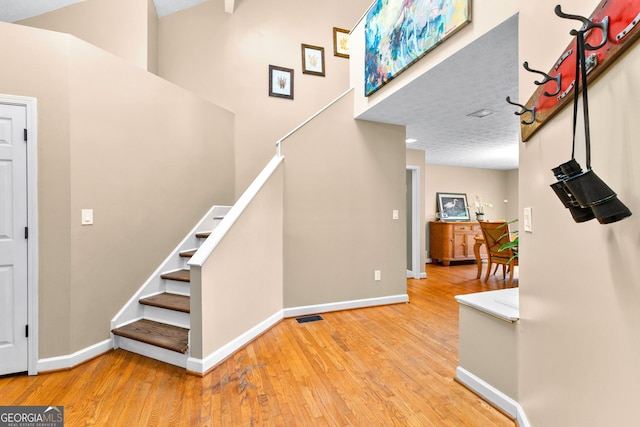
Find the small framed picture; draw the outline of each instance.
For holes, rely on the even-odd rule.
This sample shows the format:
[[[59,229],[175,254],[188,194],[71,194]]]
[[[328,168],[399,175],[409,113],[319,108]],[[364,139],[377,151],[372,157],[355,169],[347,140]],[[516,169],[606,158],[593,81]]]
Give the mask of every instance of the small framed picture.
[[[271,65],[269,65],[269,96],[285,98],[290,99],[294,99],[294,70],[287,68]]]
[[[347,30],[333,27],[334,54],[336,56],[345,58],[349,58],[349,36],[350,32]]]
[[[437,202],[438,212],[442,221],[469,221],[470,219],[467,201],[466,193],[443,193],[437,192]]]
[[[325,76],[324,48],[305,44],[301,44],[302,54],[302,69],[304,74],[308,74],[320,76]]]

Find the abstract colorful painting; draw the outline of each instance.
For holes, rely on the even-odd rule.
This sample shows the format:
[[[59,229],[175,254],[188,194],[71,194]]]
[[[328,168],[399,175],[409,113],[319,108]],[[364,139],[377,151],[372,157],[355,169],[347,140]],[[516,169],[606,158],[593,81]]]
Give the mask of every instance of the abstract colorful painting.
[[[377,0],[367,14],[365,28],[365,96],[369,96],[415,62],[440,43],[470,22],[470,0]]]

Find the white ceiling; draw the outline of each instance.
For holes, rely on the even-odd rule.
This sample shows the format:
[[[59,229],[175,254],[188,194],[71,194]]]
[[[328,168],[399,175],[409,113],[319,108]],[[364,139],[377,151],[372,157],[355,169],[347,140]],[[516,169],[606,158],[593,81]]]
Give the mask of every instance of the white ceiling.
[[[359,118],[386,123],[405,125],[407,138],[414,138],[418,141],[406,147],[425,150],[427,163],[458,166],[509,170],[518,168],[519,118],[513,114],[518,108],[506,103],[505,97],[518,100],[518,18],[514,16],[391,96],[363,113]],[[482,109],[490,110],[494,113],[483,118],[471,117],[467,115]]]
[[[425,150],[427,163],[434,164],[507,170],[518,168],[519,120],[513,113],[517,108],[507,104],[504,98],[508,96],[517,101],[518,87],[518,18],[514,16],[391,96],[373,107],[358,118],[407,126],[407,137],[419,140],[406,147]],[[13,22],[83,1],[79,0],[0,0],[0,21]],[[162,17],[196,5],[206,0],[154,0],[158,16]],[[482,109],[494,112],[483,118],[471,117],[467,115]]]

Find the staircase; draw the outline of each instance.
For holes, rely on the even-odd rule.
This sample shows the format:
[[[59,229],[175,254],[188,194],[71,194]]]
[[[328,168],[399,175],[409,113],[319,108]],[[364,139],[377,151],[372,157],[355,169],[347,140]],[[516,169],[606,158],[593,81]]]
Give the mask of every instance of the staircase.
[[[208,213],[145,283],[112,321],[112,333],[115,348],[120,348],[168,363],[186,368],[189,355],[190,305],[190,272],[188,262],[211,232],[222,220],[231,207],[225,206],[214,206]]]

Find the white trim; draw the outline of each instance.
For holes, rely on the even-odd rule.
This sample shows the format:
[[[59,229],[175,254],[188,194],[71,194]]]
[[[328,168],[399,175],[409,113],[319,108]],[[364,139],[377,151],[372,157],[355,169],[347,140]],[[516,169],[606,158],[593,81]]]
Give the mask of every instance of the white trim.
[[[517,322],[520,316],[519,311],[519,288],[507,288],[491,291],[485,291],[476,293],[459,295],[455,296],[455,298],[459,304],[465,305],[495,317],[503,321],[511,323]]]
[[[189,355],[170,350],[150,344],[120,336],[114,336],[114,345],[118,348],[169,364],[183,368],[186,368],[186,363]]]
[[[76,352],[70,355],[41,359],[37,363],[38,372],[42,372],[66,369],[72,368],[91,359],[107,352],[114,348],[112,339],[108,339]]]
[[[409,302],[408,294],[399,294],[401,295],[396,295],[381,297],[356,300],[338,302],[323,304],[295,307],[284,309],[284,316],[285,318],[311,314],[353,309]]]
[[[354,87],[351,87],[314,114],[300,124],[276,142],[277,152],[277,156],[280,156],[280,147],[282,142],[310,122],[345,96],[355,89]]]
[[[216,350],[203,359],[198,359],[190,356],[187,361],[187,370],[194,373],[203,374],[220,363],[279,322],[283,317],[283,311],[280,310],[244,333]]]
[[[205,262],[225,236],[263,186],[265,185],[268,179],[275,171],[283,160],[282,156],[276,155],[269,162],[229,211],[219,224],[202,244],[199,249],[188,262],[189,267],[193,265],[202,267]]]
[[[412,232],[412,263],[411,276],[407,276],[417,279],[425,277],[426,279],[426,272],[422,273],[420,260],[421,256],[420,242],[421,232],[421,219],[420,178],[420,166],[407,165],[406,170],[411,170],[412,192],[411,196],[412,198],[411,228]]]
[[[513,399],[492,386],[462,367],[458,366],[456,370],[456,379],[462,384],[477,394],[482,398],[516,420],[519,427],[531,427],[524,413],[523,409],[518,402]]]
[[[304,306],[285,309],[279,311],[213,352],[203,359],[189,357],[187,364],[187,370],[194,373],[201,374],[205,373],[220,363],[279,322],[284,318],[310,314],[350,309],[357,308],[361,308],[398,303],[405,303],[409,301],[407,294],[392,296],[349,301],[308,306]]]
[[[233,14],[234,13],[235,1],[236,0],[225,0],[225,12],[229,14]]]
[[[28,323],[29,327],[28,348],[28,375],[34,375],[38,373],[39,311],[38,299],[39,291],[39,255],[38,202],[38,163],[37,159],[38,141],[37,125],[38,121],[37,110],[37,98],[9,95],[1,94],[0,103],[5,104],[24,106],[26,110],[26,128],[28,133],[27,154],[27,222],[29,230],[27,261],[28,265],[27,291],[28,295]]]
[[[183,295],[189,295],[188,284],[184,282],[174,281],[169,281],[170,283],[159,277],[163,274],[172,271],[179,271],[185,267],[185,263],[178,253],[189,248],[197,247],[195,233],[202,231],[214,230],[220,222],[218,218],[227,214],[231,207],[227,206],[214,205],[200,220],[147,279],[120,310],[111,321],[111,329],[122,326],[142,317],[142,308],[138,302],[140,298],[157,294],[166,291]]]

